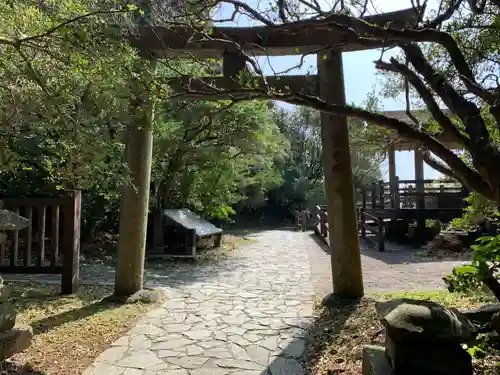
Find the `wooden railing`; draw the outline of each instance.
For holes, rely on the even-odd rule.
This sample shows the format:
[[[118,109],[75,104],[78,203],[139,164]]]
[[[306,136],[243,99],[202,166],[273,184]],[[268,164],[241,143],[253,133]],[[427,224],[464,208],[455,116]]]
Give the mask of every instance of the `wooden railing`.
[[[364,211],[364,209],[358,209],[358,221],[361,232],[361,236],[373,242],[377,247],[379,251],[385,251],[385,227],[383,218],[372,215]],[[329,231],[327,210],[326,206],[316,206],[317,214],[316,215],[317,225],[315,231],[316,233],[325,244],[329,245]],[[367,236],[367,232],[372,235],[374,236]]]
[[[328,234],[329,230],[328,226],[327,207],[325,206],[318,206],[320,205],[316,206],[316,222],[317,220],[316,230],[317,234],[321,236],[325,241],[327,244],[328,242]]]
[[[400,180],[396,177],[395,183],[381,181],[374,183],[369,187],[356,188],[357,206],[361,208],[375,208],[379,209],[398,208],[426,208],[430,209],[435,208],[462,208],[466,205],[463,200],[469,192],[460,184],[452,181],[436,180],[424,180],[420,181],[412,180]]]
[[[295,223],[297,231],[306,231],[308,227],[309,212],[301,210],[303,211],[296,210],[294,213]]]
[[[356,200],[358,223],[362,237],[374,242],[379,251],[385,251],[385,226],[383,212],[378,210],[395,209],[461,209],[465,207],[464,199],[468,193],[459,183],[440,180],[425,180],[421,181],[409,180],[399,180],[397,177],[393,184],[381,181],[370,186],[356,189]],[[326,206],[317,206],[316,222],[317,220],[316,233],[325,243],[329,245],[328,230],[328,219]]]
[[[39,274],[61,274],[61,290],[63,294],[72,294],[77,291],[79,282],[79,258],[81,203],[81,191],[72,191],[58,197],[38,198],[0,197],[4,204],[4,208],[12,211],[28,219],[31,223],[28,227],[19,231],[10,231],[7,240],[0,247],[0,273]]]
[[[379,251],[385,251],[385,227],[383,217],[379,216],[375,216],[365,212],[363,208],[358,210],[358,221],[361,231],[361,237],[369,240],[373,242],[377,247]],[[367,232],[373,235],[373,237],[367,236]]]

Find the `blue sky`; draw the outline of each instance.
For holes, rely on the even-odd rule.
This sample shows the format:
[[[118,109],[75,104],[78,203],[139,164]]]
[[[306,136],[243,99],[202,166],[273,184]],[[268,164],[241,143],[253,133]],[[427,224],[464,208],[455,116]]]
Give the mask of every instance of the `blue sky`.
[[[377,60],[380,56],[380,50],[371,50],[367,51],[343,53],[344,72],[346,96],[348,102],[360,105],[367,96],[374,88],[381,88],[381,81],[377,77],[373,61]],[[285,56],[281,57],[260,58],[258,61],[265,74],[273,75],[299,65],[301,56]],[[396,156],[396,172],[400,179],[414,179],[414,161],[412,152],[398,152]],[[401,0],[377,0],[373,2],[379,11],[391,11],[411,7],[411,1]],[[286,74],[304,74],[316,72],[316,56],[307,56],[300,67],[289,72]],[[403,110],[405,106],[403,97],[395,99],[381,99],[383,110]],[[243,16],[239,16],[235,22],[223,24],[226,26],[248,26],[257,23]],[[229,18],[233,10],[232,6],[223,5],[215,15],[215,19]],[[247,4],[263,11],[266,7],[266,1],[260,0],[246,0]],[[424,164],[424,174],[426,179],[437,178],[440,174]],[[387,166],[385,162],[381,167],[385,179],[387,179]],[[291,106],[285,104],[284,106],[290,108]],[[383,56],[389,57],[387,53]],[[323,0],[326,5],[327,0]]]

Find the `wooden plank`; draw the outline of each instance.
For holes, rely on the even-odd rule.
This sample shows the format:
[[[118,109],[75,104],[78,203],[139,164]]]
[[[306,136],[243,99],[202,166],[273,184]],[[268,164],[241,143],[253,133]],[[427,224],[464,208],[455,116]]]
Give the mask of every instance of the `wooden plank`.
[[[359,219],[358,224],[361,228],[361,235],[364,239],[366,236],[366,218],[364,209],[366,208],[366,201],[365,199],[363,206],[359,212]]]
[[[204,30],[195,30],[190,26],[169,27],[159,26],[138,26],[128,34],[127,38],[131,44],[138,49],[143,56],[151,58],[173,57],[184,56],[203,58],[220,58],[223,52],[237,52],[240,47],[248,54],[258,56],[278,56],[311,54],[320,52],[326,46],[336,46],[338,50],[343,52],[364,50],[393,45],[393,41],[387,40],[382,42],[366,38],[361,45],[357,34],[348,28],[339,28],[327,20],[303,20],[270,27],[263,26],[247,27],[215,27],[210,30],[210,35]],[[371,16],[363,18],[369,23],[385,26],[389,23],[392,27],[403,28],[414,23],[420,17],[414,8]]]
[[[26,207],[26,217],[29,221],[29,225],[28,226],[25,230],[25,244],[23,260],[24,267],[28,267],[31,266],[32,254],[31,249],[32,251],[32,232],[33,210],[31,206],[27,206],[29,207]]]
[[[422,181],[426,184],[438,183],[449,184],[455,184],[461,186],[461,184],[457,182],[453,181],[448,181],[432,179],[425,179]],[[410,179],[412,180],[399,180],[399,184],[414,184],[418,181],[414,179]]]
[[[367,220],[364,222],[368,225],[372,225],[377,224],[377,221],[375,220]],[[388,223],[395,220],[392,219],[390,218],[385,218],[382,220],[386,223]]]
[[[64,221],[67,226],[64,231],[63,243],[64,249],[63,257],[62,280],[62,294],[73,294],[77,292],[79,285],[79,265],[80,243],[81,202],[81,191],[74,191],[72,194],[72,200],[61,208],[65,211],[63,211]]]
[[[425,209],[406,208],[400,209],[374,209],[368,208],[366,213],[376,216],[380,216],[385,218],[400,219],[408,220],[425,219],[433,219],[450,220],[457,217],[461,216],[463,212],[463,209],[457,208],[447,208]]]
[[[37,263],[38,267],[43,267],[44,263],[45,255],[45,241],[46,219],[46,206],[38,207],[38,227],[39,225],[38,231],[39,253],[39,257]]]
[[[4,242],[0,244],[0,265],[4,265],[6,258],[6,253],[8,240],[8,236],[7,236]]]
[[[55,264],[59,246],[60,212],[57,206],[68,208],[73,215],[66,216],[68,223],[73,226],[73,230],[68,230],[71,240],[62,243],[72,245],[70,254],[65,254],[67,260],[73,262],[70,274],[70,290],[78,285],[78,273],[81,205],[81,193],[77,191],[58,197],[10,197],[4,198],[6,208],[19,213],[18,207],[24,208],[23,215],[28,219],[30,224],[23,231],[22,235],[25,241],[23,265],[17,263],[18,255],[15,250],[20,246],[14,246],[9,264],[5,264],[5,246],[0,246],[0,255],[2,259],[0,266],[0,273],[37,274],[62,274],[62,293],[68,293],[68,274],[63,266]],[[52,246],[51,265],[47,266],[44,260],[45,256],[46,218],[46,206],[52,206]],[[37,209],[38,221],[38,233],[40,249],[40,255],[35,265],[32,264],[33,222],[33,208]],[[19,238],[12,237],[12,243],[19,243]],[[73,272],[75,268],[75,262],[77,271]]]
[[[13,267],[17,265],[19,249],[19,232],[20,231],[16,230],[12,232],[12,242],[10,258],[10,265]],[[15,213],[19,215],[19,207],[16,207],[11,210]]]
[[[381,252],[385,251],[385,231],[384,222],[383,220],[380,216],[377,220],[377,225],[378,223],[377,230],[378,234],[377,239],[378,250]]]
[[[4,202],[6,208],[9,209],[13,207],[38,207],[58,205],[62,204],[68,199],[65,196],[61,197],[20,197],[4,196],[0,196],[0,200]]]
[[[411,192],[407,192],[403,191],[399,193],[400,196],[405,197],[405,196],[412,197],[437,197],[441,196],[450,197],[461,197],[463,193],[459,192],[442,192],[444,193],[438,192],[426,192],[420,193],[415,191]]]
[[[52,206],[52,220],[51,243],[52,247],[51,262],[51,266],[55,266],[57,262],[59,253],[59,237],[60,211],[60,206]]]
[[[62,266],[52,267],[46,267],[34,266],[26,267],[23,265],[18,265],[13,267],[9,265],[0,265],[0,273],[28,274],[62,274]]]

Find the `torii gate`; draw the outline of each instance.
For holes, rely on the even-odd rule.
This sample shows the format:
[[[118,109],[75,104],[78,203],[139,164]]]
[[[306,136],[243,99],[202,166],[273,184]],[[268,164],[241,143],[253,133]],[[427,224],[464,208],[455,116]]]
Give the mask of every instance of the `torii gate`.
[[[203,38],[189,27],[138,26],[136,32],[129,37],[131,44],[137,48],[143,57],[150,59],[168,57],[195,56],[199,58],[223,58],[223,77],[207,77],[213,88],[203,84],[200,80],[184,79],[170,84],[177,93],[187,93],[182,99],[222,99],[221,94],[227,93],[226,98],[232,98],[230,90],[242,87],[238,82],[238,75],[246,67],[246,60],[241,51],[255,56],[262,55],[272,56],[317,54],[318,76],[282,76],[266,77],[268,86],[280,90],[300,91],[315,96],[319,93],[322,99],[328,102],[342,105],[346,105],[342,60],[342,53],[383,47],[388,45],[376,40],[370,41],[364,40],[362,44],[356,43],[358,36],[353,31],[332,27],[326,21],[317,29],[302,21],[270,27],[264,26],[243,28],[235,27],[216,27],[211,30],[210,37]],[[345,117],[321,113],[323,154],[331,252],[332,274],[335,295],[346,297],[359,297],[364,295],[354,194],[347,121]],[[395,28],[404,28],[415,23],[420,18],[420,12],[412,8],[405,10],[377,15],[363,18],[367,22],[381,26],[390,25]],[[188,95],[194,88],[200,95]]]

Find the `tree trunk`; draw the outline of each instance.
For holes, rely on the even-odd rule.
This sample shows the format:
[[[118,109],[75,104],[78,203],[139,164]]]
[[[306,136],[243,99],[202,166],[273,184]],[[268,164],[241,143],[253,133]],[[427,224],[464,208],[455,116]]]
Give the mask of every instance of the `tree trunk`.
[[[153,143],[152,125],[154,109],[154,103],[150,100],[146,100],[146,106],[136,102],[131,103],[138,114],[132,118],[136,119],[127,127],[127,135],[125,156],[129,171],[130,178],[124,189],[120,214],[119,238],[115,284],[115,296],[129,296],[142,289],[145,257],[148,209],[150,186]]]
[[[321,120],[323,155],[325,174],[325,188],[327,201],[332,272],[334,294],[341,297],[352,298],[362,297],[364,293],[360,252],[360,248],[355,204],[347,119],[343,116],[321,113]],[[321,95],[325,101],[345,106],[345,97],[343,76],[342,57],[340,52],[332,51],[327,54],[326,59],[318,54],[318,70],[320,75],[321,89]]]
[[[497,279],[494,275],[488,275],[482,278],[483,283],[487,286],[499,301],[500,301],[500,284]]]

